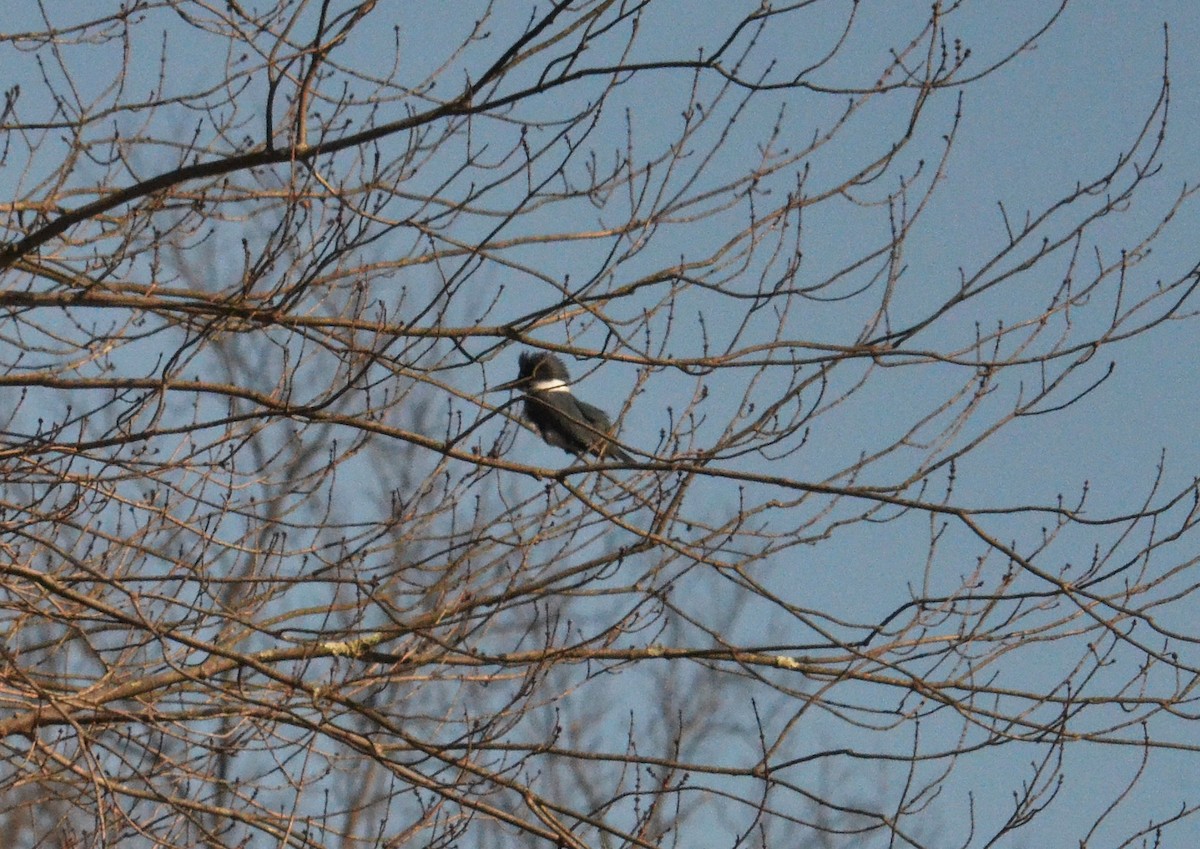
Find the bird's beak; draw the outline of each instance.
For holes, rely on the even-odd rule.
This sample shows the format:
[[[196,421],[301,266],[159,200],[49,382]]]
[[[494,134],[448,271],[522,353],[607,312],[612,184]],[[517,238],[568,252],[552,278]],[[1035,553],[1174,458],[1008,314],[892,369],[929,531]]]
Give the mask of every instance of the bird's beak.
[[[524,387],[528,382],[528,378],[522,377],[493,387],[486,391],[491,392],[496,392]]]

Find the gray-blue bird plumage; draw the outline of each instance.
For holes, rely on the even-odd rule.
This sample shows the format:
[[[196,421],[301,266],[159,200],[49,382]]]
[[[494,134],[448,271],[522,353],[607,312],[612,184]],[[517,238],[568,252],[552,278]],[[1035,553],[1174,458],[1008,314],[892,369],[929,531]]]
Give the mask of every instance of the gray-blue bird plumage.
[[[612,422],[602,410],[577,398],[571,393],[569,372],[559,358],[547,352],[522,352],[519,357],[519,375],[517,379],[498,386],[492,391],[519,388],[524,392],[524,414],[546,443],[577,455],[591,454],[603,459],[633,462],[633,458],[612,441]]]

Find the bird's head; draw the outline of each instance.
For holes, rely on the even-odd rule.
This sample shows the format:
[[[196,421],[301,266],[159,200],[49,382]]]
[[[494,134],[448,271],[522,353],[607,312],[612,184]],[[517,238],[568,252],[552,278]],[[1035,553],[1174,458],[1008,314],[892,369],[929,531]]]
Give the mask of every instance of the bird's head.
[[[569,372],[559,357],[548,352],[532,351],[519,354],[519,375],[516,379],[495,387],[490,391],[498,391],[518,388],[529,391],[569,391]]]

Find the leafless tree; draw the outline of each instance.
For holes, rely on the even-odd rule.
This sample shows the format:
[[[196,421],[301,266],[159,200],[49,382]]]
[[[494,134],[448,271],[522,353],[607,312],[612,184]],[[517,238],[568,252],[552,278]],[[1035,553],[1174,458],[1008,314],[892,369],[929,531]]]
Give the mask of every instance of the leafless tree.
[[[1028,833],[1072,800],[1071,772],[1110,758],[1115,791],[1090,798],[1089,829],[1064,842],[1145,845],[1189,823],[1200,799],[1185,787],[1180,807],[1127,824],[1160,752],[1195,756],[1197,497],[1165,462],[1114,496],[1002,476],[1028,432],[1077,426],[1130,343],[1193,315],[1197,267],[1151,261],[1194,198],[1187,186],[1148,223],[1130,214],[1158,175],[1168,123],[1169,75],[1129,127],[1123,154],[1038,208],[980,210],[996,222],[962,267],[937,263],[928,221],[949,183],[972,88],[993,83],[1060,20],[1054,7],[997,55],[977,57],[956,35],[980,5],[576,0],[550,3],[128,2],[41,5],[6,23],[4,48],[2,320],[0,810],[10,846],[995,846]],[[572,457],[536,440],[511,396],[484,391],[515,376],[517,351],[556,353],[586,394],[612,412],[631,463]]]

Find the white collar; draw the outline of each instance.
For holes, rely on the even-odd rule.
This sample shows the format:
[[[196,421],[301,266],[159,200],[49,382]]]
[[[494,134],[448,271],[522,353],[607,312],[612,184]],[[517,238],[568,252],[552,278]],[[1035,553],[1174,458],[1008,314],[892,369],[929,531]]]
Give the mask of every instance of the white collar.
[[[532,391],[547,392],[563,392],[570,393],[570,387],[566,381],[559,379],[548,379],[533,382],[530,387]]]

